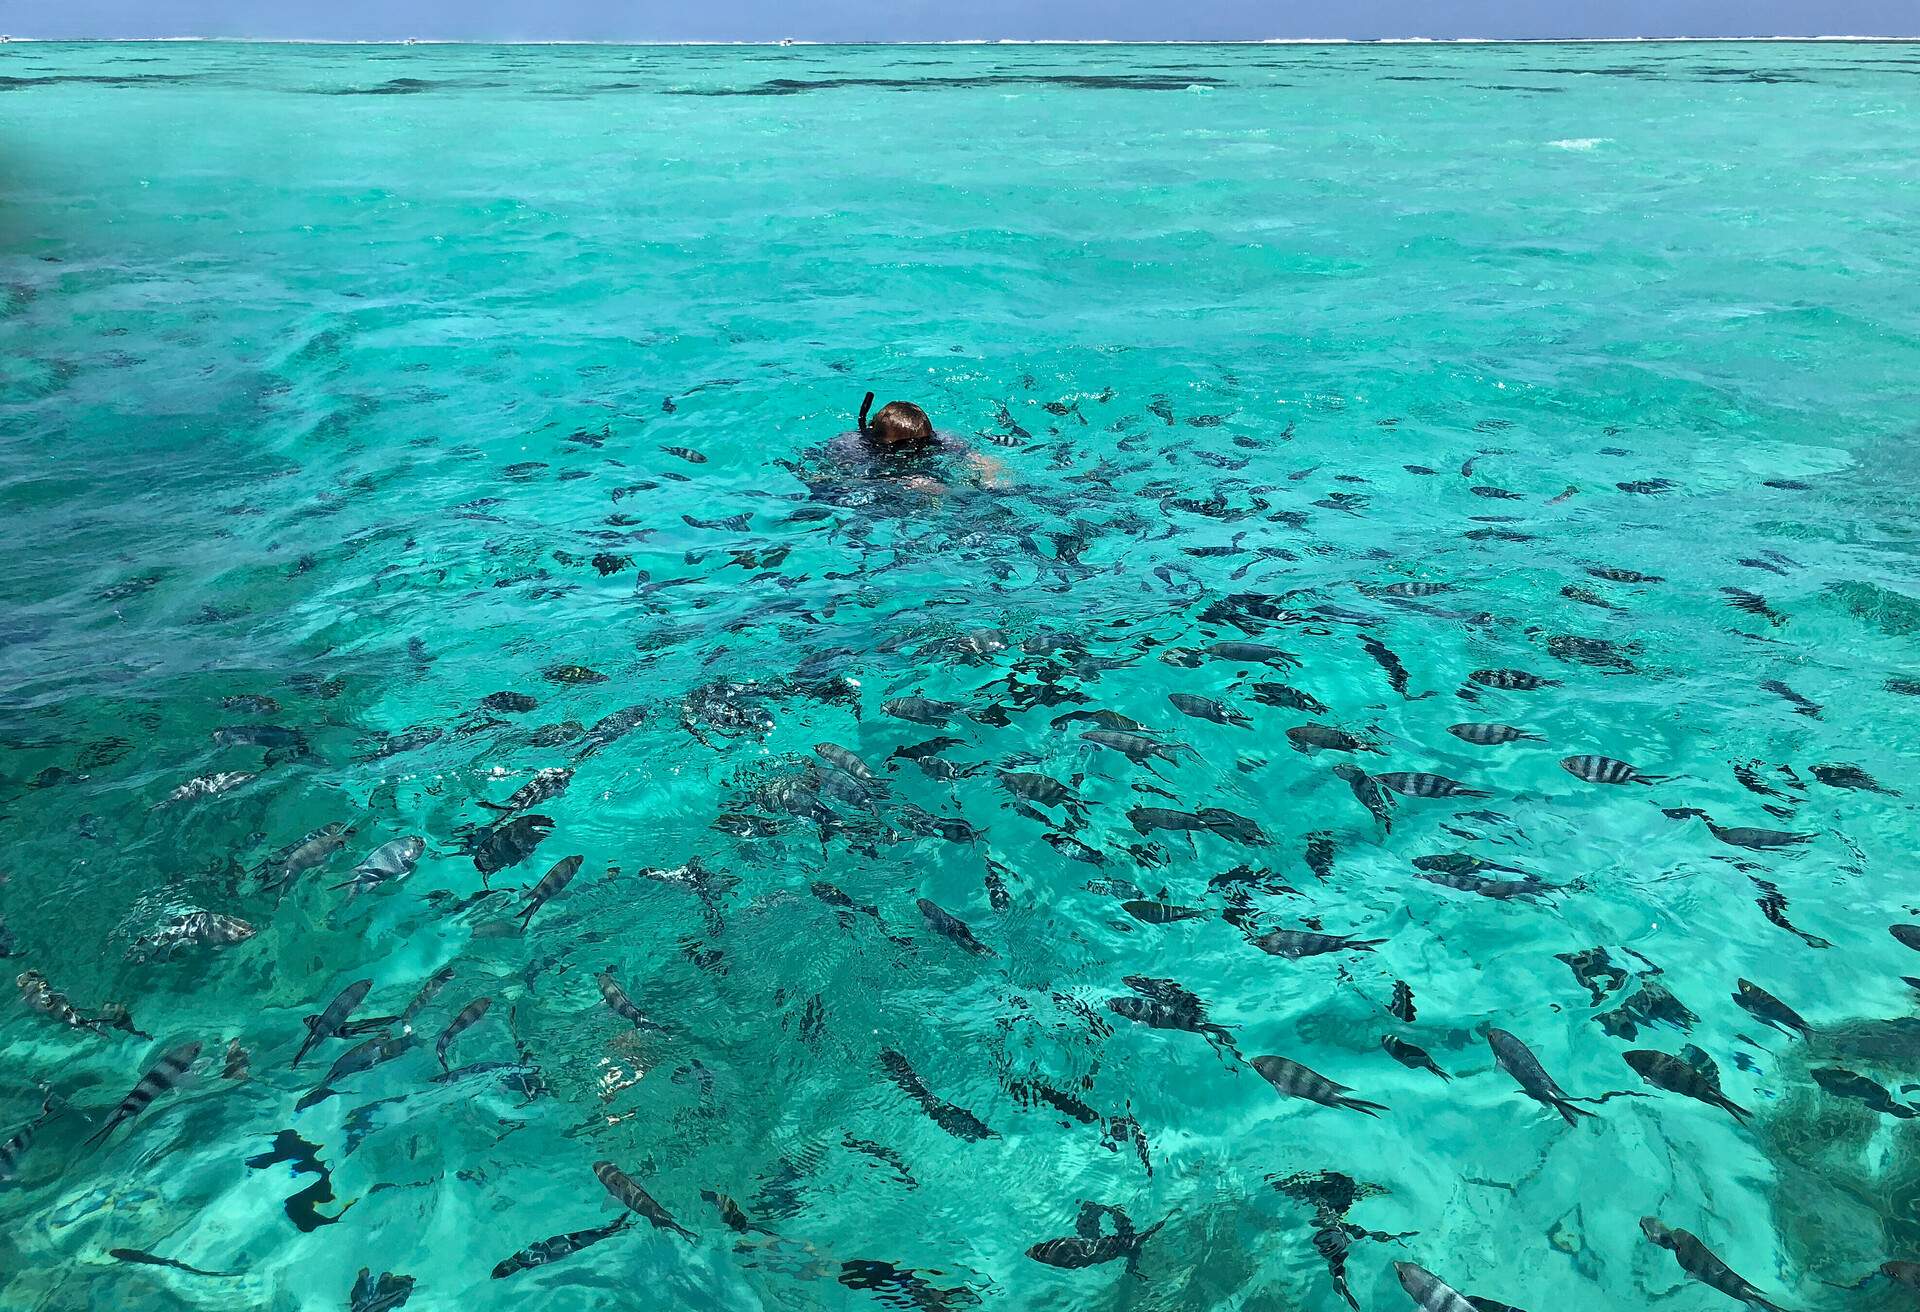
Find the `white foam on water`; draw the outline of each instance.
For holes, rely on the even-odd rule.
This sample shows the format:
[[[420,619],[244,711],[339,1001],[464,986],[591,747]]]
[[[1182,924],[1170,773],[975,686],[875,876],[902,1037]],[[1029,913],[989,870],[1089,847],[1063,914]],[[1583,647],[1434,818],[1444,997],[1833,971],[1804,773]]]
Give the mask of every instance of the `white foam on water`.
[[[1573,151],[1589,151],[1601,144],[1609,143],[1612,139],[1608,138],[1569,138],[1552,141],[1546,144],[1552,147]]]

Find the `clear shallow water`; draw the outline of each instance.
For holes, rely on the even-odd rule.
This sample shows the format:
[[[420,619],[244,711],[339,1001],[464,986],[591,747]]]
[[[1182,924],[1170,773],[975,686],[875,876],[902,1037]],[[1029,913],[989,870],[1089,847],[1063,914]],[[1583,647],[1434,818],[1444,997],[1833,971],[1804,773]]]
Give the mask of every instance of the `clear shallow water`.
[[[1338,1307],[1310,1206],[1270,1182],[1332,1170],[1369,1185],[1346,1267],[1361,1306],[1405,1306],[1391,1262],[1418,1260],[1464,1291],[1531,1308],[1729,1307],[1640,1237],[1642,1214],[1687,1228],[1788,1307],[1887,1307],[1897,1291],[1830,1289],[1920,1249],[1912,1125],[1819,1090],[1808,1067],[1839,1064],[1895,1089],[1920,1079],[1907,985],[1920,960],[1886,931],[1913,913],[1911,771],[1920,624],[1920,302],[1914,195],[1920,58],[1910,46],[712,50],[13,45],[2,52],[0,568],[0,908],[15,956],[88,1011],[121,1000],[156,1041],[75,1033],[19,1006],[1,1018],[0,1134],[32,1118],[44,1082],[96,1125],[167,1045],[202,1040],[204,1073],[93,1152],[80,1114],[53,1120],[0,1193],[0,1296],[8,1308],[343,1307],[361,1266],[416,1278],[409,1308],[658,1306]],[[790,467],[839,432],[866,388],[915,400],[1008,466],[1006,489],[816,498]],[[490,882],[515,891],[576,852],[581,874],[517,937],[518,892],[487,899],[459,831],[545,767],[576,769],[537,851]],[[1143,1027],[1107,1010],[1129,975],[1178,980],[1247,1054],[1287,1055],[1389,1107],[1378,1119],[1286,1098],[1198,1035]],[[420,1048],[296,1112],[345,1041],[288,1070],[307,1014],[364,977],[367,1015],[394,1015],[443,966],[455,976],[417,1020]],[[1367,769],[1439,771],[1493,797],[1400,800],[1389,835],[1284,730],[1317,720],[1379,746]],[[940,734],[949,760],[1077,777],[1098,869],[1055,846],[988,772],[944,784],[889,753]],[[550,1266],[489,1279],[515,1249],[616,1216],[590,1167],[606,1158],[642,1182],[697,1240],[639,1227]],[[1073,1229],[1082,1198],[1159,1222],[1138,1263],[1062,1272],[1023,1253]],[[1642,1089],[1570,1129],[1492,1064],[1486,1027],[1518,1034],[1571,1094]],[[1414,857],[1467,851],[1566,887],[1536,900],[1494,900],[1420,880]],[[1623,1051],[1707,1052],[1752,1123],[1638,1081]],[[1101,708],[1139,719],[1196,750],[1153,774],[1052,719]],[[134,940],[193,906],[244,917],[252,940],[130,961]],[[1269,845],[1132,828],[1134,806],[1221,807],[1257,821]],[[410,880],[356,897],[331,889],[375,845],[411,833],[429,844]],[[882,1070],[885,1049],[998,1136],[968,1143],[939,1128]],[[254,868],[327,823],[353,824],[345,849],[275,893]],[[1309,927],[1381,940],[1376,949],[1287,961],[1249,946],[1252,932]],[[821,741],[852,749],[888,782],[875,816],[809,761]],[[449,1064],[517,1062],[435,1085],[434,1036],[476,996],[494,999]],[[1729,999],[1745,976],[1810,1019],[1811,1044],[1771,1032]],[[1297,654],[1293,673],[1164,654],[1245,636]],[[1598,752],[1674,779],[1646,788],[1581,783],[1556,761]],[[1772,853],[1726,846],[1678,807],[1812,839]],[[1695,1019],[1609,1034],[1652,974]],[[326,1165],[333,1201],[285,1203],[323,1178],[259,1159],[289,1129]],[[1558,956],[1600,947],[1628,978],[1598,1003]],[[592,976],[607,965],[666,1033],[636,1031],[604,1007]],[[964,704],[942,730],[887,716],[881,703],[910,693]],[[1456,721],[1507,721],[1547,740],[1474,748],[1445,732]],[[930,930],[916,897],[958,914],[996,955],[972,956]],[[1459,696],[1470,670],[1532,670],[1558,686]],[[985,830],[972,844],[913,832],[909,803]],[[258,776],[221,795],[157,805],[186,780],[230,770]],[[256,723],[297,729],[307,752],[215,740]],[[1206,917],[1142,924],[1121,881]],[[1171,692],[1219,697],[1251,728],[1182,716]],[[644,722],[591,752],[580,728],[631,707]],[[1852,765],[1904,797],[1820,783],[1813,766]],[[1393,1062],[1384,1033],[1424,1046],[1453,1082]],[[922,1286],[859,1290],[863,1261],[919,1271]],[[115,1262],[111,1248],[145,1249],[234,1279]],[[1257,701],[1263,679],[1310,692],[1320,716]],[[762,1230],[736,1236],[700,1191],[729,1195]],[[1209,884],[1245,862],[1276,872],[1264,890]],[[765,838],[716,831],[720,812],[765,816]],[[1083,1102],[1093,1124],[1035,1101],[1041,1083]],[[220,1078],[233,1037],[252,1053],[251,1079]],[[1013,643],[979,656],[951,639],[984,628]],[[1378,589],[1415,579],[1453,587],[1409,602]],[[823,782],[832,825],[790,814]],[[1657,585],[1595,579],[1593,564],[1660,576]],[[1405,663],[1400,696],[1362,636]],[[1387,1013],[1396,979],[1412,987],[1414,1022]],[[877,912],[835,912],[814,880]]]

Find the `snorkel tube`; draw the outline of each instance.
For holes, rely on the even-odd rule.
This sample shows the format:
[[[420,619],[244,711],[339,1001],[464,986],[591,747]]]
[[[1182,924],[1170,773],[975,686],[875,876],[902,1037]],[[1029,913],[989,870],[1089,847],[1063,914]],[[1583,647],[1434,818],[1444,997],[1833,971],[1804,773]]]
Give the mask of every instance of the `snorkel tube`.
[[[869,432],[868,421],[868,414],[873,402],[875,394],[869,390],[865,395],[859,410],[857,423],[858,431],[864,435]]]

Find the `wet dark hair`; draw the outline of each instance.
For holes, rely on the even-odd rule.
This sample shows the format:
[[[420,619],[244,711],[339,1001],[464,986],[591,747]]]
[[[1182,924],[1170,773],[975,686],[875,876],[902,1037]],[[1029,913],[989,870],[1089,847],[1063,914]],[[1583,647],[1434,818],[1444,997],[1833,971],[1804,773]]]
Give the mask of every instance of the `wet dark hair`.
[[[921,408],[909,402],[890,401],[869,419],[868,412],[874,396],[868,392],[861,406],[859,426],[862,433],[884,448],[910,448],[931,442],[934,430],[929,418]]]

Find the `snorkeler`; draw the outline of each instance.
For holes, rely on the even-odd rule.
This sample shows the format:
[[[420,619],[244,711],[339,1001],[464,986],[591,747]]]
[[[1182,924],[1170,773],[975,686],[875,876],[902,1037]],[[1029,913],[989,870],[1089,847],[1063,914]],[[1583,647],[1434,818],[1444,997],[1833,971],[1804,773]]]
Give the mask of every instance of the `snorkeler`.
[[[889,479],[915,491],[937,494],[947,491],[939,457],[946,457],[975,480],[987,486],[1002,486],[1007,471],[1001,463],[977,452],[960,439],[936,431],[925,411],[911,402],[891,401],[869,417],[875,394],[867,392],[860,407],[856,431],[835,437],[825,449],[831,463],[863,477]]]

